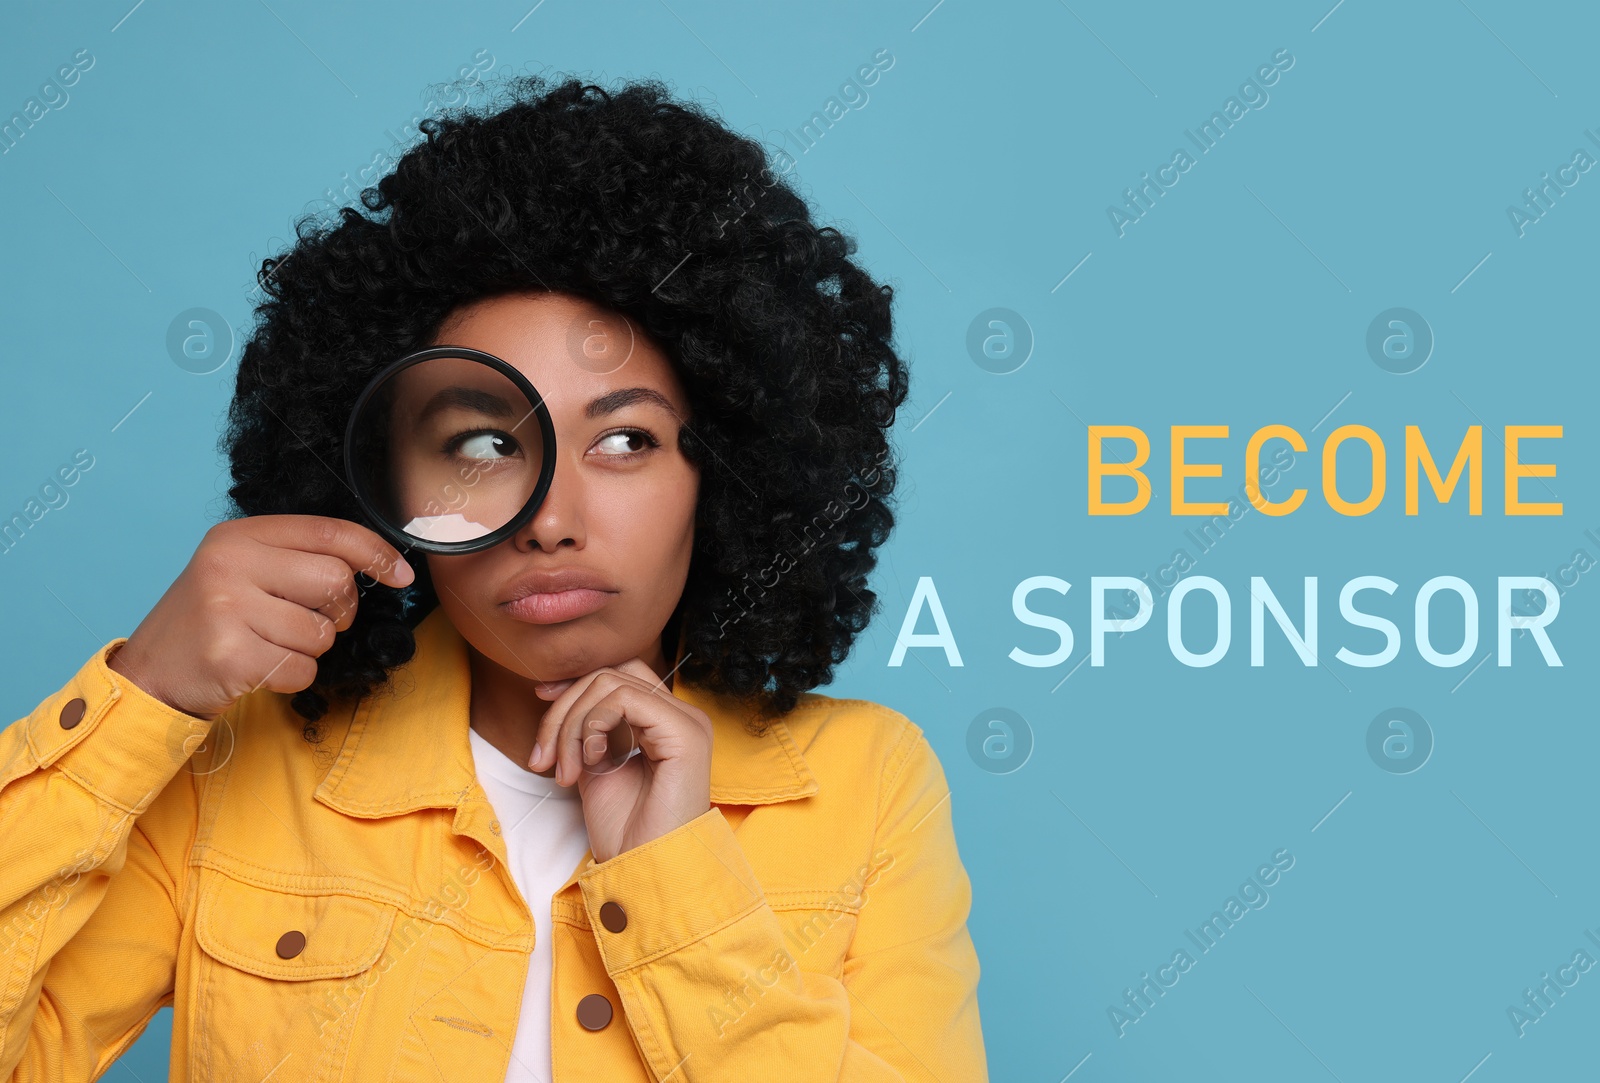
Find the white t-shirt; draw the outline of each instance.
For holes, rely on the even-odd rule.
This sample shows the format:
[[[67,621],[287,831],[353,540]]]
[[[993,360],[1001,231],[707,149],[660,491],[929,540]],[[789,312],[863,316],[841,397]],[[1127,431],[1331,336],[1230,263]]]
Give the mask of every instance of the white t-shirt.
[[[563,788],[554,781],[528,771],[504,755],[475,730],[469,731],[477,776],[500,823],[512,877],[533,912],[536,942],[524,991],[506,1079],[507,1083],[549,1083],[552,1073],[550,1034],[552,963],[551,899],[582,860],[589,844],[578,787]]]

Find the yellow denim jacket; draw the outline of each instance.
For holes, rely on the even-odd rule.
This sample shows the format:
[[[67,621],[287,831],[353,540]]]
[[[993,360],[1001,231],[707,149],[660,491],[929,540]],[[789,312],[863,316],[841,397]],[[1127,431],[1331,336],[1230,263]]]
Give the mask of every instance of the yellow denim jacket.
[[[60,1082],[98,1079],[165,1004],[173,1007],[171,1081],[503,1081],[535,938],[530,909],[510,877],[499,823],[475,775],[469,739],[470,678],[465,643],[441,609],[418,625],[418,650],[387,691],[328,714],[321,748],[306,742],[286,695],[257,690],[211,724],[168,708],[105,664],[124,637],[102,646],[66,685],[0,734],[0,1080]],[[980,967],[967,927],[971,886],[958,854],[946,776],[919,726],[875,703],[809,693],[761,739],[746,734],[739,702],[680,682],[672,694],[705,710],[714,723],[710,810],[663,836],[597,864],[589,852],[553,899],[552,1080],[777,1083],[988,1080],[976,995]]]

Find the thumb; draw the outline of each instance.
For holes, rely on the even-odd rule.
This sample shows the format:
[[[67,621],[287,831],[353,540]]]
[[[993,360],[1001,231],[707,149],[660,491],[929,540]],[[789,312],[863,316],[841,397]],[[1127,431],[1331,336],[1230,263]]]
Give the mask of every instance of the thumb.
[[[536,681],[534,687],[535,693],[542,699],[552,702],[556,699],[573,684],[575,679],[566,679],[553,682]]]

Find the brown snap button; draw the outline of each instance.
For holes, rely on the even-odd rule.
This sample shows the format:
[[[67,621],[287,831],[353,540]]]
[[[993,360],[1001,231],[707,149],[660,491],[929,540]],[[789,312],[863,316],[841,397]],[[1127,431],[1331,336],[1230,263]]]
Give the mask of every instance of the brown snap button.
[[[293,930],[282,935],[277,942],[276,951],[280,958],[289,959],[296,957],[302,952],[306,944],[306,938],[304,932]]]
[[[622,907],[614,901],[607,901],[598,909],[601,922],[606,929],[614,933],[621,933],[627,926],[627,917]]]
[[[591,1031],[602,1030],[612,1020],[613,1010],[608,998],[601,994],[589,994],[581,999],[577,1008],[577,1019],[582,1026]]]
[[[82,719],[86,711],[86,701],[82,698],[73,698],[62,707],[59,717],[61,728],[70,730],[75,727]]]
[[[497,836],[501,835],[501,825],[497,819],[490,822],[490,829],[493,834]]]

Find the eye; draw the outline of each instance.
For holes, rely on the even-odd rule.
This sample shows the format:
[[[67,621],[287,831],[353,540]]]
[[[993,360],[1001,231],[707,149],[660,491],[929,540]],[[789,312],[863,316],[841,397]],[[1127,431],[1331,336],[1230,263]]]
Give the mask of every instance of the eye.
[[[513,456],[519,453],[520,448],[515,439],[508,434],[493,430],[479,430],[458,435],[447,444],[445,451],[459,453],[470,459],[492,461]]]
[[[659,445],[651,434],[642,429],[628,428],[605,434],[596,442],[596,448],[601,450],[602,455],[619,458],[639,454]]]

